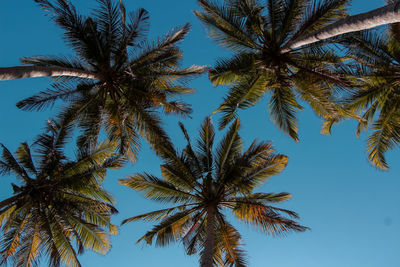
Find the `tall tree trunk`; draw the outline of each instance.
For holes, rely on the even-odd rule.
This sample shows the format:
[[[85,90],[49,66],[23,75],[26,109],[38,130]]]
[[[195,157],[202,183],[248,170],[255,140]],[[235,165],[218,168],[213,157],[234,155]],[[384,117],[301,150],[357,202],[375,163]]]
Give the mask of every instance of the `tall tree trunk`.
[[[82,78],[95,79],[99,79],[99,75],[95,73],[90,72],[76,69],[68,68],[55,67],[39,66],[19,66],[15,67],[4,67],[0,68],[0,80],[7,80],[27,78],[38,77],[68,76]]]
[[[0,209],[1,209],[8,205],[9,204],[10,204],[16,200],[21,197],[21,194],[18,194],[14,196],[4,200],[0,202]]]
[[[207,213],[206,236],[205,247],[201,257],[201,267],[213,267],[213,257],[215,241],[215,231],[214,227],[215,211],[215,207],[211,206],[207,208]]]
[[[323,40],[343,34],[358,31],[369,29],[379,26],[393,23],[400,22],[400,3],[393,3],[385,6],[368,12],[352,16],[349,16],[329,25],[324,28],[311,33],[304,37],[297,40],[290,44],[289,48],[284,49],[283,52],[288,52],[296,48],[306,45],[314,43],[318,41]]]

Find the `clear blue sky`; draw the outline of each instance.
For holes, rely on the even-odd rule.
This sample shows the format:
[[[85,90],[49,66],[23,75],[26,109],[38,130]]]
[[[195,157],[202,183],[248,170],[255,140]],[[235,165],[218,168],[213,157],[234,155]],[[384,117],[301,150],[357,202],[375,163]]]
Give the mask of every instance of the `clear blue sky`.
[[[241,231],[249,258],[249,267],[272,267],[400,267],[400,163],[400,150],[390,151],[387,155],[391,169],[386,172],[376,170],[366,161],[365,146],[366,134],[357,139],[355,135],[355,122],[348,121],[334,128],[332,137],[319,134],[321,122],[309,108],[299,114],[300,143],[296,143],[281,132],[269,121],[265,99],[255,107],[241,113],[242,125],[241,134],[247,145],[255,138],[272,141],[277,151],[288,156],[290,160],[287,168],[260,189],[265,192],[291,192],[294,198],[279,207],[292,209],[300,214],[302,224],[311,227],[311,231],[274,238],[263,234],[256,230],[233,221]],[[63,43],[61,32],[32,0],[0,0],[0,66],[19,65],[19,57],[39,55],[67,55],[73,53]],[[193,29],[182,45],[184,52],[184,66],[193,64],[212,65],[217,57],[227,55],[227,51],[217,47],[207,36],[203,28],[192,12],[198,8],[195,0],[125,0],[127,11],[142,7],[150,11],[151,21],[150,37],[155,37],[178,25],[191,22]],[[117,267],[134,266],[152,267],[163,266],[198,266],[198,257],[186,256],[179,242],[163,249],[135,243],[139,237],[152,227],[151,223],[137,222],[120,227],[120,234],[112,238],[112,250],[104,256],[89,252],[80,257],[83,266],[113,266]],[[31,113],[18,110],[14,105],[17,101],[49,86],[51,79],[43,78],[28,79],[0,82],[0,141],[13,151],[24,141],[32,142],[33,138],[43,130],[45,120],[51,117],[57,109]],[[144,143],[137,163],[118,171],[110,172],[104,185],[116,198],[120,214],[112,220],[118,225],[124,218],[163,207],[159,204],[146,200],[139,194],[118,184],[116,180],[132,173],[145,171],[159,175],[159,161]],[[201,121],[217,107],[226,91],[224,87],[213,88],[205,75],[191,83],[198,93],[183,98],[194,108],[193,119],[183,119],[169,116],[165,121],[168,132],[177,145],[182,147],[183,140],[176,122],[182,120],[192,135],[196,137]],[[349,13],[354,14],[382,6],[385,2],[381,0],[354,0]],[[0,200],[10,196],[12,177],[0,177]],[[95,0],[72,0],[78,9],[84,11],[97,5]],[[215,123],[219,116],[213,115]]]

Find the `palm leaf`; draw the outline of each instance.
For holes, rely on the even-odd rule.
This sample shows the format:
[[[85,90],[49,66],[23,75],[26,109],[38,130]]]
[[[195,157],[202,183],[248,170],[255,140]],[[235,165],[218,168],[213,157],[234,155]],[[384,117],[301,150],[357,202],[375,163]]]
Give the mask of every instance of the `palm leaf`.
[[[293,92],[289,88],[285,87],[281,87],[279,88],[275,88],[272,96],[269,103],[270,111],[270,116],[271,118],[277,126],[290,136],[290,137],[296,141],[299,141],[297,130],[297,120],[295,114],[296,111],[303,108],[299,105],[294,97]]]

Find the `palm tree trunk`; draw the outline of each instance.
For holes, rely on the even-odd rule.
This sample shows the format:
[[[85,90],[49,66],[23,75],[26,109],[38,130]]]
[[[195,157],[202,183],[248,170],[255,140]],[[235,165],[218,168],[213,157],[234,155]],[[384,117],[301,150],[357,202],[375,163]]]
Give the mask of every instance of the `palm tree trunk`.
[[[205,247],[201,257],[201,267],[213,267],[213,256],[215,240],[214,222],[215,216],[215,207],[211,206],[207,208],[207,223]]]
[[[77,69],[56,67],[38,66],[19,66],[15,67],[0,67],[0,80],[7,80],[27,78],[38,77],[66,76],[83,78],[92,79],[99,79],[99,75],[95,73]]]
[[[283,50],[283,52],[288,52],[296,48],[323,40],[340,35],[347,33],[369,29],[379,26],[393,23],[400,22],[400,3],[393,3],[385,6],[368,12],[344,18],[332,24],[327,26],[293,42],[289,47]]]
[[[4,208],[4,207],[13,202],[17,200],[17,199],[21,197],[21,195],[19,194],[16,195],[11,197],[0,202],[0,209]]]

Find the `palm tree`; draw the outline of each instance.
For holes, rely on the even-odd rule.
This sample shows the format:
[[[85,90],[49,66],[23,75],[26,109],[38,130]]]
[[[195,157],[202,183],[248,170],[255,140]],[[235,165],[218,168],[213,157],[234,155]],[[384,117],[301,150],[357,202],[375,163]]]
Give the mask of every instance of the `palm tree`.
[[[63,57],[45,56],[24,58],[23,63],[32,65],[38,68],[64,68],[78,70],[86,73],[81,77],[64,77],[49,89],[19,102],[17,106],[25,110],[39,110],[53,105],[59,98],[69,103],[60,117],[75,118],[83,131],[81,143],[95,144],[100,128],[104,128],[110,140],[118,142],[118,148],[121,154],[128,155],[133,161],[139,148],[139,137],[144,136],[156,150],[158,142],[170,142],[162,129],[158,108],[167,113],[186,115],[191,112],[191,107],[181,101],[171,100],[171,97],[193,92],[193,90],[184,86],[187,79],[203,72],[204,67],[194,66],[183,69],[179,68],[182,52],[176,45],[186,36],[190,29],[188,24],[173,30],[157,41],[151,42],[144,39],[148,29],[149,14],[143,8],[135,12],[126,13],[123,3],[115,4],[110,0],[99,0],[100,6],[91,17],[80,15],[72,4],[64,0],[55,0],[55,4],[47,0],[34,0],[49,11],[56,24],[65,31],[65,39],[76,53],[75,57]],[[88,73],[95,76],[95,80],[83,79]]]
[[[273,175],[280,173],[285,167],[288,160],[286,156],[273,153],[273,149],[270,143],[254,141],[247,150],[243,152],[242,140],[238,133],[240,126],[238,119],[233,123],[215,151],[213,151],[214,137],[214,131],[211,119],[207,118],[202,125],[197,143],[198,150],[194,150],[185,128],[180,124],[187,143],[185,148],[180,154],[173,150],[167,150],[161,155],[165,163],[161,166],[162,180],[148,173],[132,175],[128,178],[119,180],[120,183],[143,193],[146,197],[157,201],[175,204],[173,207],[151,212],[126,219],[121,223],[143,220],[160,222],[137,242],[144,241],[150,244],[156,239],[156,244],[162,246],[166,245],[170,242],[181,239],[188,254],[194,254],[201,250],[201,266],[245,266],[244,252],[241,248],[241,237],[238,231],[227,221],[223,211],[230,210],[241,221],[259,228],[267,233],[275,235],[292,231],[301,232],[307,229],[291,219],[285,218],[282,213],[298,219],[296,212],[270,206],[270,203],[278,203],[288,199],[292,196],[287,193],[261,193],[253,191]]]
[[[352,112],[361,113],[363,120],[360,120],[357,130],[357,136],[364,130],[371,128],[372,132],[368,139],[367,151],[368,153],[368,158],[372,164],[381,169],[388,169],[388,165],[385,158],[385,152],[395,147],[400,141],[400,88],[399,84],[400,76],[400,23],[390,24],[387,36],[381,32],[364,31],[364,32],[351,34],[343,37],[341,42],[348,50],[346,56],[357,61],[359,65],[355,65],[349,72],[349,75],[356,77],[357,87],[348,95],[343,100],[344,106]]]
[[[0,174],[4,175],[11,174],[16,175],[19,185],[12,184],[13,196],[0,201],[0,225],[1,229],[0,242],[0,264],[6,263],[8,259],[12,258],[16,266],[37,266],[40,257],[47,257],[49,266],[81,266],[77,257],[78,254],[83,253],[86,248],[102,254],[106,253],[110,247],[109,235],[117,233],[117,227],[110,222],[110,216],[118,211],[113,207],[114,199],[100,186],[106,175],[106,170],[121,167],[124,162],[113,152],[115,147],[110,143],[102,143],[92,150],[81,148],[77,151],[76,161],[69,160],[63,151],[67,140],[71,135],[72,125],[62,125],[49,121],[47,128],[48,132],[39,136],[33,145],[36,155],[32,156],[32,151],[27,143],[22,143],[14,155],[4,146],[0,162]]]
[[[335,71],[336,66],[340,66],[341,60],[331,49],[325,48],[320,43],[304,46],[300,49],[291,49],[292,44],[302,37],[322,28],[336,20],[346,16],[346,6],[349,1],[345,0],[302,1],[292,0],[288,1],[278,0],[261,1],[231,0],[222,5],[206,0],[198,0],[204,11],[197,11],[196,14],[209,30],[211,37],[219,44],[232,50],[236,54],[228,59],[219,59],[210,73],[210,79],[216,85],[234,83],[224,101],[217,110],[224,113],[220,126],[224,127],[237,116],[237,109],[245,109],[254,105],[261,100],[266,93],[270,94],[269,108],[271,118],[277,125],[281,129],[296,141],[298,140],[296,112],[302,109],[296,98],[299,98],[309,103],[317,115],[326,118],[334,117],[343,114],[343,110],[333,104],[335,97],[334,91],[339,87],[349,85],[348,81]]]

